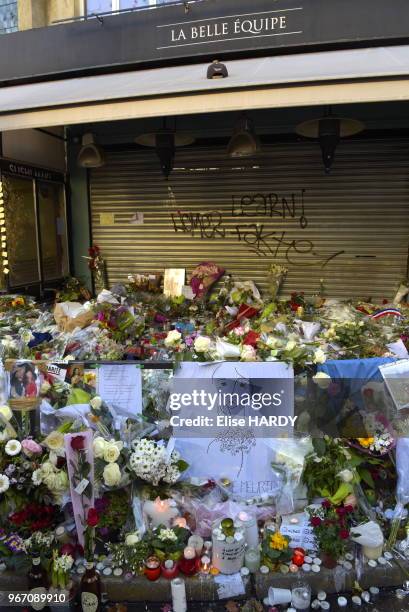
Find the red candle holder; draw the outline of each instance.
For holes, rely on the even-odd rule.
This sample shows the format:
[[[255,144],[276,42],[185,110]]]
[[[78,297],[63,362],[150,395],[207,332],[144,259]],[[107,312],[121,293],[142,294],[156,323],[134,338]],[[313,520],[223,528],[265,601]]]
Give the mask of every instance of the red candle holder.
[[[179,565],[181,572],[187,576],[193,576],[198,570],[198,560],[196,557],[190,558],[186,558],[186,556],[185,556],[180,560]],[[199,562],[200,564],[200,559]]]
[[[300,567],[304,564],[305,554],[305,550],[302,548],[295,548],[293,552],[292,560],[292,563]]]
[[[157,580],[161,574],[161,566],[160,561],[157,557],[151,556],[145,562],[145,575],[149,581],[153,581]]]
[[[167,560],[162,564],[161,568],[162,576],[170,580],[173,579],[178,576],[179,572],[179,567],[177,563],[171,560]]]

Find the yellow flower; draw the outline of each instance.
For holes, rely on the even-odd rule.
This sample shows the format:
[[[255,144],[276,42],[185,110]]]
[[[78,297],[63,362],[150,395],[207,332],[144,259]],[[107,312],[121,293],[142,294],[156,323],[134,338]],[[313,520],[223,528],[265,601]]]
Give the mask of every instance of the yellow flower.
[[[23,297],[18,297],[14,299],[13,299],[11,303],[12,307],[24,305],[25,303],[25,301]]]
[[[273,549],[282,551],[288,548],[288,539],[285,537],[279,532],[275,532],[274,534],[270,536],[270,541],[269,546]]]
[[[367,448],[371,446],[374,443],[375,439],[374,437],[369,437],[367,438],[357,438],[357,440],[362,447]]]

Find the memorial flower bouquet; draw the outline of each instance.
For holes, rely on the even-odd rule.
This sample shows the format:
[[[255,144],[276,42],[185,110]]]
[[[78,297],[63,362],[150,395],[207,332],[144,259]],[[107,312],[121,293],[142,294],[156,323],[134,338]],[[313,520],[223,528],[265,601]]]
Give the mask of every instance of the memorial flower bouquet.
[[[188,468],[188,464],[182,459],[177,451],[172,451],[169,455],[165,445],[161,445],[152,440],[143,438],[134,441],[132,444],[133,451],[130,456],[129,461],[129,466],[134,475],[140,480],[156,487],[160,485],[172,485],[177,482],[183,472]]]
[[[351,505],[337,507],[328,500],[324,500],[319,507],[307,509],[310,516],[310,522],[320,550],[325,554],[324,563],[328,567],[334,567],[338,559],[345,554],[350,538],[350,529],[354,521],[354,509]]]
[[[125,542],[115,543],[107,543],[106,548],[108,552],[112,557],[112,562],[114,566],[123,568],[124,571],[133,573],[134,574],[143,574],[144,570],[144,562],[153,551],[149,542],[144,539],[139,539],[139,536],[135,536],[135,534],[127,534],[132,537],[125,537]]]
[[[95,473],[95,478],[97,483],[101,483],[105,488],[115,488],[125,486],[129,481],[129,477],[126,471],[127,451],[124,447],[123,441],[112,439],[106,439],[101,436],[96,436],[93,442]]]

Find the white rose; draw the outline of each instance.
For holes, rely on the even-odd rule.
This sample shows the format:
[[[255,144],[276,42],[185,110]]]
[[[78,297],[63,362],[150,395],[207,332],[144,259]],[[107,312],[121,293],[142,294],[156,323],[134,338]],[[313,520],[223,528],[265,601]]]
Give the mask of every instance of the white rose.
[[[165,340],[164,341],[165,346],[169,348],[174,346],[178,344],[180,341],[182,337],[181,333],[176,330],[172,330],[170,331],[169,331],[167,336]]]
[[[102,400],[101,397],[97,396],[91,399],[90,404],[90,405],[93,409],[97,411],[100,410],[102,404]]]
[[[257,356],[255,348],[249,345],[243,345],[241,349],[241,360],[246,361],[255,361]]]
[[[60,450],[64,448],[64,435],[60,432],[56,431],[52,431],[44,440],[44,444],[51,450],[55,450],[56,451]]]
[[[119,466],[117,463],[110,463],[106,465],[103,471],[103,477],[105,485],[110,486],[114,486],[118,485],[121,479],[121,474]]]
[[[336,475],[345,483],[349,483],[353,481],[354,477],[354,475],[352,471],[348,469],[345,469],[341,471]]]
[[[96,437],[93,442],[93,448],[94,454],[96,458],[103,458],[105,450],[107,443],[104,438],[100,437]]]
[[[314,383],[318,385],[321,389],[327,389],[331,383],[331,379],[332,380],[330,376],[324,372],[317,372],[313,377],[313,379]]]
[[[126,535],[125,542],[125,543],[127,546],[131,546],[136,544],[140,541],[139,532],[134,532]]]
[[[314,354],[313,358],[313,362],[317,364],[320,364],[325,362],[326,360],[326,356],[323,350],[321,349],[317,349]]]
[[[0,414],[5,420],[10,421],[11,417],[12,419],[13,414],[11,410],[8,405],[2,405],[4,406],[0,406]]]
[[[120,451],[115,443],[107,443],[105,447],[103,457],[105,461],[109,463],[113,463],[116,462],[120,455]]]
[[[195,339],[194,343],[194,347],[195,351],[199,353],[203,353],[207,352],[210,348],[211,344],[211,339],[205,336],[200,336]]]
[[[6,444],[5,449],[6,454],[10,456],[15,456],[19,454],[21,450],[21,444],[18,440],[14,439],[10,439]]]
[[[285,350],[288,351],[292,351],[296,346],[296,342],[293,340],[289,340],[291,341],[288,341],[285,347]]]

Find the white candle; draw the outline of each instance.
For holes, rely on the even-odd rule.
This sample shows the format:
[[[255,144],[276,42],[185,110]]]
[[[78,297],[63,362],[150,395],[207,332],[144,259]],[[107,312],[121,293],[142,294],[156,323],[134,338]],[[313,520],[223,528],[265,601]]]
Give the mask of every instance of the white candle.
[[[255,517],[250,515],[243,511],[238,514],[238,518],[240,525],[244,528],[245,532],[245,536],[246,542],[249,547],[256,547],[259,543],[259,536],[257,522]]]
[[[184,580],[180,578],[176,578],[171,581],[172,604],[173,612],[187,612],[186,592]]]
[[[260,551],[256,548],[251,548],[245,551],[245,565],[250,571],[250,572],[254,573],[258,571],[260,567]]]
[[[190,560],[190,559],[194,559],[196,557],[196,553],[195,549],[192,546],[188,546],[184,548],[184,558]]]
[[[172,504],[173,500],[166,499],[162,500],[158,497],[154,501],[148,500],[144,502],[143,509],[143,513],[151,527],[155,528],[160,525],[163,525],[168,528],[179,513],[176,507]]]
[[[294,607],[298,610],[307,610],[310,608],[311,598],[311,590],[308,585],[301,585],[292,589],[292,598],[291,602]]]
[[[203,549],[204,541],[202,537],[198,535],[194,534],[195,535],[190,536],[188,540],[188,546],[194,548],[197,556],[199,556],[201,553]]]

